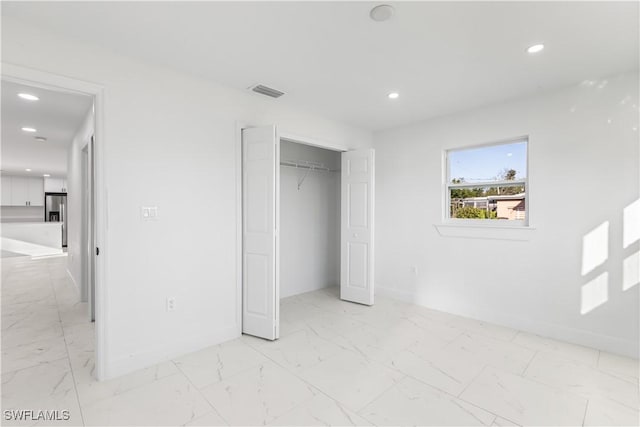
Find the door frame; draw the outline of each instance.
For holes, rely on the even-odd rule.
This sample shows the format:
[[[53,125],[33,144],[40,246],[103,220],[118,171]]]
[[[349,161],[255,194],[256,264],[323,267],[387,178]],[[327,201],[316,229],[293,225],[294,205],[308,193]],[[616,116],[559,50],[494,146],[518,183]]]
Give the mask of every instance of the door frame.
[[[94,256],[95,268],[94,274],[96,295],[95,318],[95,369],[97,379],[102,380],[106,378],[107,355],[106,348],[106,341],[108,328],[106,315],[108,302],[107,293],[106,256],[107,252],[107,215],[108,211],[106,181],[106,171],[104,118],[105,112],[104,89],[102,85],[5,62],[1,62],[2,72],[1,79],[7,81],[31,86],[49,90],[60,91],[92,96],[94,101],[94,138],[95,142],[94,163],[94,201],[95,211],[92,218],[95,232],[95,245],[100,248],[100,256]]]
[[[96,256],[93,255],[94,251],[97,246],[95,238],[95,221],[93,221],[95,209],[95,180],[94,173],[95,167],[94,154],[94,131],[85,140],[81,149],[82,163],[81,169],[82,175],[82,209],[83,213],[81,234],[83,267],[83,279],[82,292],[88,305],[88,313],[90,321],[95,321],[95,274],[94,276]]]
[[[242,335],[243,283],[242,246],[243,238],[242,219],[243,214],[242,207],[242,129],[261,126],[265,124],[252,124],[240,121],[236,121],[235,137],[236,147],[235,152],[236,174],[236,276],[236,331],[238,336]],[[347,146],[322,139],[304,136],[283,129],[277,128],[277,135],[279,139],[301,144],[317,147],[334,151],[343,152],[351,150]]]
[[[89,270],[88,232],[89,226],[88,222],[89,216],[87,189],[88,173],[88,159],[88,146],[85,145],[81,150],[81,181],[82,179],[81,188],[82,193],[81,198],[82,207],[81,208],[82,213],[81,226],[81,239],[80,239],[82,246],[81,252],[82,262],[82,283],[80,287],[81,291],[81,301],[88,302],[89,288],[88,284],[90,280],[90,275],[92,274]]]

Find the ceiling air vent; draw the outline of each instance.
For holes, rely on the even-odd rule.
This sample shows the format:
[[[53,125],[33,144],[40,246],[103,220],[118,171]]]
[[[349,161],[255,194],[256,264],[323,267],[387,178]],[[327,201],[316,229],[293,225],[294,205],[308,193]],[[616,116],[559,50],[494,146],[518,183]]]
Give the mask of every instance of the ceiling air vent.
[[[252,87],[251,88],[252,91],[260,94],[268,96],[274,98],[278,98],[283,95],[284,95],[284,92],[279,91],[275,89],[262,85],[259,84]]]

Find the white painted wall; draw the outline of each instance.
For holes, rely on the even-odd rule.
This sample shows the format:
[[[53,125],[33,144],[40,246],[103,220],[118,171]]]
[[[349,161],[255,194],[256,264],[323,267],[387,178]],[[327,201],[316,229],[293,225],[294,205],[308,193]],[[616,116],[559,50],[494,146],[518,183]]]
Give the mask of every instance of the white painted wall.
[[[237,90],[221,87],[209,81],[118,55],[94,46],[41,31],[26,23],[2,16],[2,61],[97,83],[105,87],[104,142],[106,162],[107,246],[101,253],[106,271],[107,318],[106,333],[106,376],[111,377],[236,337],[240,334],[237,293],[236,200],[238,183],[237,164],[237,123],[274,124],[293,133],[354,148],[371,145],[371,133],[306,113],[288,105],[286,99],[274,100]],[[159,221],[141,222],[140,206],[158,206]],[[167,296],[176,298],[177,310],[169,313],[165,309]]]
[[[569,341],[638,357],[639,317],[639,285],[623,291],[623,282],[637,281],[637,269],[631,267],[639,252],[638,233],[630,237],[638,214],[623,227],[623,210],[639,198],[638,73],[633,73],[591,83],[587,82],[560,91],[436,119],[415,125],[382,132],[375,135],[377,183],[376,206],[376,285],[378,290],[436,309],[497,323]],[[457,238],[440,236],[433,224],[442,222],[442,156],[445,149],[502,140],[529,134],[530,224],[536,230],[529,232],[529,241]],[[609,222],[608,241],[594,246],[605,249],[606,261],[582,276],[583,237],[604,222]],[[606,272],[608,276],[608,301],[585,314],[581,314],[581,291],[583,286]],[[623,248],[623,233],[634,242]],[[627,265],[627,278],[623,272],[623,265]],[[412,266],[417,266],[418,274],[413,274]]]
[[[83,164],[86,160],[82,151],[89,141],[94,132],[94,121],[93,108],[87,112],[85,118],[74,136],[67,153],[67,233],[68,271],[80,293],[82,301],[86,301],[87,290],[83,270],[83,255],[84,245],[82,231],[83,221],[87,220],[83,207]]]
[[[309,171],[298,191],[298,183],[304,176],[306,170],[280,166],[280,294],[281,298],[315,290],[325,287],[339,285],[340,275],[340,172]],[[329,169],[340,171],[340,152],[333,151],[282,141],[281,146],[281,160],[303,160],[324,163]]]

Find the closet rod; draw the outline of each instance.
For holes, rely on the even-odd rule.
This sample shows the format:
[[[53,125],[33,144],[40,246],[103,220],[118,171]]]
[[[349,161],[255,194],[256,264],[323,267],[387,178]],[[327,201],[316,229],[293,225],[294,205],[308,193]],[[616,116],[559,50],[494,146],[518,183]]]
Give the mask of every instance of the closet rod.
[[[285,160],[280,162],[280,165],[283,166],[290,167],[298,169],[306,169],[306,170],[302,178],[298,180],[297,186],[298,192],[306,179],[310,171],[336,172],[339,172],[325,167],[323,163],[318,163],[306,161],[299,161]]]
[[[306,169],[318,171],[333,172],[338,172],[341,170],[333,170],[326,167],[312,164],[303,164],[284,161],[281,161],[279,165],[284,166],[295,168]]]

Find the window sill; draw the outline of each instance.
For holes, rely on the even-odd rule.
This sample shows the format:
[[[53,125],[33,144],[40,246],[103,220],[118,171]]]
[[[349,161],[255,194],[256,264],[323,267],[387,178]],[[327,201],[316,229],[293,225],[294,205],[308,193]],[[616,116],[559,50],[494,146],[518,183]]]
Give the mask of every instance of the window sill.
[[[529,226],[517,226],[497,225],[473,224],[442,223],[433,225],[441,236],[446,237],[471,238],[480,239],[508,240],[517,241],[529,241],[533,236],[536,229]]]

